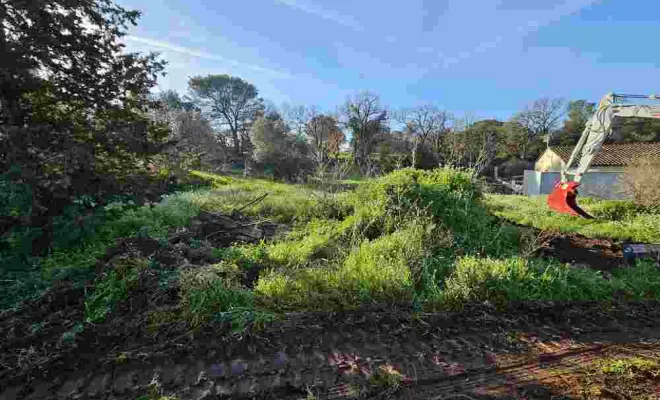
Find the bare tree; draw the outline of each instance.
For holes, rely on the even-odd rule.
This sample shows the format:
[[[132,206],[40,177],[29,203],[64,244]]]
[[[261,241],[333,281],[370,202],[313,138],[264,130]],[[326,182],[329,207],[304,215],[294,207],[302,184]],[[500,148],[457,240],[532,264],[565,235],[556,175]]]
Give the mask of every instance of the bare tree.
[[[374,149],[376,144],[382,139],[385,133],[389,130],[386,123],[388,119],[387,111],[381,107],[379,97],[375,94],[368,92],[361,92],[351,99],[348,99],[342,109],[343,122],[352,134],[352,149],[354,162],[360,169],[361,173],[368,175],[373,171],[370,155]]]
[[[443,156],[444,164],[454,166],[460,166],[462,163],[468,150],[469,136],[469,129],[474,123],[474,114],[470,112],[465,114],[462,118],[452,118],[452,127],[445,130],[444,137],[440,138],[437,146],[438,150]]]
[[[456,123],[454,129],[448,132],[445,138],[445,160],[446,164],[459,167],[471,168],[476,176],[480,175],[492,162],[495,158],[498,144],[498,139],[501,135],[503,123],[495,120],[485,120],[474,122],[472,114]]]
[[[316,109],[310,109],[308,116],[310,117],[305,126],[305,133],[311,148],[312,155],[316,164],[320,166],[324,165],[329,160],[328,147],[330,138],[335,138],[339,137],[340,130],[336,118],[332,116],[317,113]]]
[[[412,139],[412,166],[417,167],[417,155],[419,148],[425,145],[428,139],[438,143],[438,146],[445,129],[447,118],[447,113],[432,105],[426,105],[414,108],[402,110],[396,113],[395,118],[398,122],[405,125],[405,129]]]
[[[549,141],[551,133],[558,128],[559,124],[563,117],[566,106],[565,100],[560,98],[553,99],[547,98],[542,98],[535,101],[514,117],[514,120],[527,129],[529,136],[529,142],[537,138],[542,137]]]

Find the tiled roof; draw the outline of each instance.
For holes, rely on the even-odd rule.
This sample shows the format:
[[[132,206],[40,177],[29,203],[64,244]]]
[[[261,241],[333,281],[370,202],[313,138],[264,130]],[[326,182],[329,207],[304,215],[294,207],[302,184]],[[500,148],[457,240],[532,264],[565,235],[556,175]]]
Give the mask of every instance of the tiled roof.
[[[600,166],[627,166],[635,157],[655,157],[660,158],[660,142],[638,142],[636,143],[628,143],[604,144],[600,152],[595,156],[591,166],[597,167]],[[555,153],[566,163],[569,159],[574,147],[572,146],[557,146],[550,149]],[[577,165],[578,160],[572,165]]]

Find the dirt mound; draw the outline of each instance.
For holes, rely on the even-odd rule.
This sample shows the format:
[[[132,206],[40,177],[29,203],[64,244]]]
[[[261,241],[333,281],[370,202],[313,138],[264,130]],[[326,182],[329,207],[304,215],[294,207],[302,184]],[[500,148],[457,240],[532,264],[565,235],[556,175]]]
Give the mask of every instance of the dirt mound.
[[[622,267],[626,265],[623,255],[622,246],[615,242],[610,240],[589,238],[575,234],[565,234],[545,233],[541,235],[542,246],[536,254],[542,257],[550,257],[566,263],[570,263],[576,265],[583,265],[597,270],[606,271]]]
[[[255,221],[242,215],[240,212],[235,211],[231,215],[203,212],[194,218],[189,228],[188,235],[199,240],[205,241],[214,247],[227,247],[235,242],[256,243],[263,239],[272,238],[277,234],[287,229],[285,225],[277,224],[267,220],[259,221]]]

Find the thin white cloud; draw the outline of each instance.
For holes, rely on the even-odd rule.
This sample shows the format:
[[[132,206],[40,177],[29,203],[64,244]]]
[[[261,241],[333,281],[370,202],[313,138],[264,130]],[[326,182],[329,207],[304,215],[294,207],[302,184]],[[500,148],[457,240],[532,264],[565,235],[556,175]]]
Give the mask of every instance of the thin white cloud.
[[[304,2],[300,0],[275,0],[275,2],[293,9],[297,10],[328,20],[332,21],[338,24],[352,29],[358,31],[363,31],[364,29],[360,23],[351,16],[338,14],[336,11],[324,9],[307,1]]]
[[[268,74],[275,77],[284,78],[293,78],[293,76],[287,72],[245,63],[230,59],[214,54],[199,50],[176,45],[169,42],[142,37],[128,35],[123,38],[129,41],[156,48],[187,55],[193,57],[214,61],[231,65],[239,68],[252,70],[259,73]]]
[[[578,12],[583,9],[596,3],[599,3],[603,0],[565,0],[562,4],[549,11],[542,20],[530,20],[516,28],[516,32],[520,35],[524,36],[534,31],[558,21],[564,17],[571,15]],[[500,34],[493,39],[479,43],[476,48],[471,51],[464,51],[453,57],[447,57],[442,60],[442,65],[447,68],[473,56],[487,51],[496,47],[503,42],[505,38]]]

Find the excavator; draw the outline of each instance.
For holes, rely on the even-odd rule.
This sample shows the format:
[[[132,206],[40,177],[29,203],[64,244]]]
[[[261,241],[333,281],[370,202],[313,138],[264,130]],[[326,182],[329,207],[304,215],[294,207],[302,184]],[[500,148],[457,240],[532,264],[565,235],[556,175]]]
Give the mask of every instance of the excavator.
[[[548,206],[553,210],[560,213],[592,219],[590,215],[577,205],[578,188],[584,173],[588,170],[593,159],[601,149],[603,144],[612,132],[612,124],[615,118],[637,117],[642,118],[660,118],[660,105],[641,105],[621,104],[627,99],[660,100],[660,95],[637,95],[608,93],[600,101],[594,114],[588,121],[585,128],[568,161],[561,171],[561,180],[557,182],[547,199]],[[571,167],[576,160],[579,160],[576,168],[572,171]],[[569,175],[573,176],[569,180]]]

